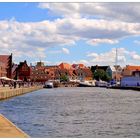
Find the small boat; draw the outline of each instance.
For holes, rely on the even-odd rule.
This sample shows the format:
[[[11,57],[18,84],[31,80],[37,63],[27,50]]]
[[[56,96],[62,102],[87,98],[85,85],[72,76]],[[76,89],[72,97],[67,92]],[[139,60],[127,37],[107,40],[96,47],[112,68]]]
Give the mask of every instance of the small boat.
[[[54,87],[53,82],[49,81],[48,81],[46,82],[45,83],[44,88],[53,88]]]
[[[105,81],[99,80],[101,81],[96,81],[95,85],[98,87],[107,87],[108,83]]]
[[[86,81],[82,82],[79,82],[79,87],[95,87],[95,82],[93,81]]]

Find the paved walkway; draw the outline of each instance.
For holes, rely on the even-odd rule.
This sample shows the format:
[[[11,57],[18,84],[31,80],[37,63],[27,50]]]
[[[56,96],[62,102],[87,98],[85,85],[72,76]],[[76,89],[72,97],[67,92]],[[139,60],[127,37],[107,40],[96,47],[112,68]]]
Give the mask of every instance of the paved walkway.
[[[15,125],[2,115],[0,115],[0,138],[25,138],[30,137],[21,130],[15,126]]]

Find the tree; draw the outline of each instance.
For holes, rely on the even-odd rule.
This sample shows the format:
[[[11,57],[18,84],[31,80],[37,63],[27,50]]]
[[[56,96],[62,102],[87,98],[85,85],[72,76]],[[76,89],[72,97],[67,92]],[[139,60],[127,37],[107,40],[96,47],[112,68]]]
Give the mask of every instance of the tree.
[[[96,69],[98,70],[95,70],[94,74],[93,72],[94,79],[99,80],[100,80],[100,79],[104,81],[108,81],[112,79],[111,78],[105,71],[101,69]]]
[[[60,81],[63,82],[68,82],[68,76],[64,75],[63,73],[60,77]]]

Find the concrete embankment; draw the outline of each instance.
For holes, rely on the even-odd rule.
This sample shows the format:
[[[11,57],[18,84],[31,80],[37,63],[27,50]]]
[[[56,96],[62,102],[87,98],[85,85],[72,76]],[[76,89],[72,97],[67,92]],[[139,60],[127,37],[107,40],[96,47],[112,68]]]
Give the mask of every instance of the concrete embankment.
[[[34,86],[32,87],[21,88],[13,89],[8,89],[2,90],[1,88],[0,93],[0,100],[2,100],[16,96],[20,95],[34,91],[41,89],[42,89],[42,86]]]
[[[0,138],[28,138],[29,136],[16,126],[10,121],[2,115],[0,113]]]

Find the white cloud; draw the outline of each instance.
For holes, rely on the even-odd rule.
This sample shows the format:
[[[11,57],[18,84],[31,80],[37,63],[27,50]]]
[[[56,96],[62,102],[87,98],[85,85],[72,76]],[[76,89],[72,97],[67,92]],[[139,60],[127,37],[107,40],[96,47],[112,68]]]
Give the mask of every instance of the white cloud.
[[[52,12],[54,12],[54,14],[58,14],[64,17],[72,17],[76,18],[85,17],[95,17],[99,19],[118,20],[128,22],[140,22],[140,15],[139,11],[140,7],[140,3],[118,3],[120,2],[114,3],[116,2],[110,3],[112,2],[105,3],[101,2],[103,3],[41,3],[40,2],[39,7],[43,9],[48,9]]]
[[[113,44],[119,43],[118,42],[118,40],[114,40],[106,39],[93,39],[86,42],[91,45],[95,45],[95,46],[102,43]]]
[[[15,20],[8,20],[0,21],[0,46],[1,54],[14,53],[14,56],[18,58],[22,56],[33,58],[42,58],[42,59],[46,58],[47,51],[46,51],[48,47],[54,47],[59,46],[63,47],[63,49],[58,51],[69,54],[69,50],[65,49],[65,45],[72,45],[76,43],[76,42],[80,40],[84,40],[86,43],[90,43],[91,45],[95,45],[101,43],[109,43],[111,44],[118,43],[119,40],[124,38],[127,37],[138,35],[140,35],[140,23],[131,23],[118,21],[114,20],[115,21],[97,19],[75,18],[63,18],[61,19],[57,19],[53,21],[46,20],[39,22],[19,22],[14,19]],[[78,10],[78,6],[77,4],[77,8]]]
[[[54,55],[64,53],[65,54],[69,54],[70,53],[68,49],[67,48],[63,48],[60,50],[56,50],[48,51],[48,54],[56,54]]]
[[[71,64],[84,64],[85,66],[89,66],[90,64],[88,60],[82,59],[78,61],[72,61]]]
[[[62,3],[51,3],[53,4],[49,3],[39,3],[38,7],[44,9],[49,9],[52,13],[53,11],[56,16],[56,14],[59,15],[66,17],[71,17],[78,18],[80,16],[78,12],[77,11],[79,10],[80,6],[78,3],[70,3],[68,4],[64,3],[66,4]]]
[[[95,64],[102,65],[115,65],[116,63],[116,48],[112,48],[110,51],[102,53],[96,53],[92,52],[87,54],[87,57],[90,57],[89,61],[90,65],[97,65]],[[121,65],[125,65],[126,64],[126,60],[127,56],[131,53],[124,48],[118,48],[117,51],[118,52],[117,55],[118,53],[117,58],[118,62],[117,63]]]
[[[62,52],[66,54],[69,54],[70,53],[68,49],[66,48],[62,48]]]
[[[130,53],[130,55],[132,59],[132,60],[139,61],[140,61],[140,55],[139,55],[134,51]]]
[[[86,56],[91,57],[98,57],[98,54],[93,52],[94,53],[88,53],[88,55]]]

